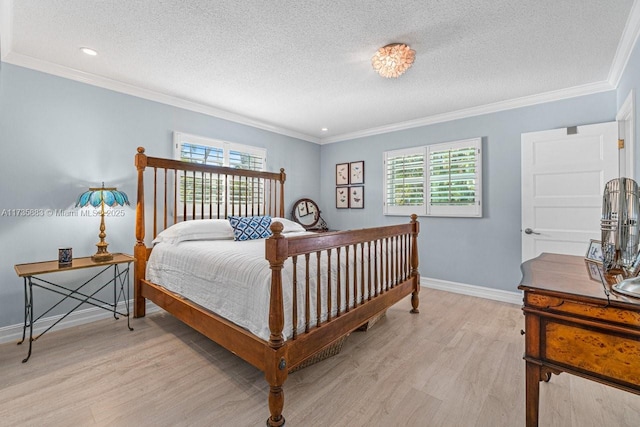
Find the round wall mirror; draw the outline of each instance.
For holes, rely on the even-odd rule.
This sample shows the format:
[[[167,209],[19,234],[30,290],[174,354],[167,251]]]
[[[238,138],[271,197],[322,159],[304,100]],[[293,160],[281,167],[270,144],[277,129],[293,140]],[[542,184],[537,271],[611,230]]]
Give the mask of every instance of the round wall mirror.
[[[305,229],[322,228],[326,227],[320,216],[320,211],[316,203],[312,199],[304,198],[295,202],[293,205],[291,216],[294,221],[302,225]]]

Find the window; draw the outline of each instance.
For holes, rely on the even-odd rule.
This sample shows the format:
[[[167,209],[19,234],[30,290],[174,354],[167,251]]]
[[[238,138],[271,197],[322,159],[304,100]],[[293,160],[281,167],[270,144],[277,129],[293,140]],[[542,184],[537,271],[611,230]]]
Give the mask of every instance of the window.
[[[385,173],[384,178],[384,213],[388,215],[407,215],[412,213],[428,216],[482,217],[481,197],[482,181],[481,138],[465,140],[384,152]]]
[[[255,185],[249,185],[244,181],[226,179],[224,175],[206,174],[188,174],[180,176],[179,186],[180,198],[180,205],[178,212],[183,212],[185,202],[190,206],[194,201],[197,205],[210,203],[215,204],[222,203],[225,197],[232,199],[239,212],[248,211],[255,212],[264,210],[257,208],[264,204],[264,192],[262,181],[256,181]],[[176,132],[174,132],[174,138],[175,158],[187,162],[251,170],[262,171],[266,170],[266,149],[223,141]]]
[[[189,162],[261,171],[265,170],[266,164],[266,149],[202,137],[176,132],[174,134],[175,158]]]

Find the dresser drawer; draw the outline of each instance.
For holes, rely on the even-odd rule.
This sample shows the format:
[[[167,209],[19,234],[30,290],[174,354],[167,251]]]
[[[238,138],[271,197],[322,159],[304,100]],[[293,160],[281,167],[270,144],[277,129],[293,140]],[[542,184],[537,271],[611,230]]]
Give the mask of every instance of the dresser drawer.
[[[575,301],[565,298],[554,297],[527,292],[525,292],[525,306],[558,313],[565,313],[593,320],[600,320],[608,322],[636,327],[640,331],[640,312],[628,310],[607,306]]]
[[[623,382],[640,387],[640,337],[626,336],[584,328],[578,325],[561,323],[549,320],[544,322],[543,333],[545,343],[542,349],[542,356],[544,360],[564,365],[609,379]]]

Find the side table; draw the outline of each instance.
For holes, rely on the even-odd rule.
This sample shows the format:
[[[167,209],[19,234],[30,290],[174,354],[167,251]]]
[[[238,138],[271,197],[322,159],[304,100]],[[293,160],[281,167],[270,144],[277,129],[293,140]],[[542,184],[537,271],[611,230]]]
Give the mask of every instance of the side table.
[[[85,303],[112,312],[115,319],[121,316],[127,317],[127,328],[132,331],[129,320],[130,316],[129,305],[129,272],[131,263],[136,259],[131,256],[119,253],[114,255],[112,260],[101,262],[94,262],[91,257],[74,258],[71,265],[63,266],[59,265],[57,261],[50,261],[20,264],[14,266],[17,276],[24,278],[24,323],[22,340],[16,344],[20,345],[25,341],[27,327],[29,330],[29,348],[27,356],[21,363],[27,362],[31,356],[32,348],[32,343],[43,335]],[[72,288],[43,279],[39,276],[58,272],[79,270],[87,268],[100,268],[99,272],[94,275],[76,288]],[[67,299],[72,299],[78,301],[78,303],[37,336],[33,337],[33,325],[57,306]],[[33,287],[37,287],[63,296],[60,300],[34,319],[34,306]],[[113,303],[104,301],[94,296],[109,285],[113,285]],[[98,283],[98,288],[89,293],[84,293],[83,288],[90,283]],[[122,297],[125,308],[124,312],[118,310],[118,303]]]

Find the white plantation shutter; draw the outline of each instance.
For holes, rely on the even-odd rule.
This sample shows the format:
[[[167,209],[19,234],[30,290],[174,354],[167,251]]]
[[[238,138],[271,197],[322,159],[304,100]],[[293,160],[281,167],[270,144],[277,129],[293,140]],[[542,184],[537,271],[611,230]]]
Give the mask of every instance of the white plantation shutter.
[[[240,144],[187,134],[178,132],[174,132],[174,136],[175,158],[184,161],[243,169],[262,171],[266,169],[266,149],[257,147]]]
[[[482,217],[481,199],[482,181],[481,138],[465,140],[392,151],[384,153],[385,174],[384,179],[385,200],[384,213],[391,215],[404,215],[413,213],[430,216],[461,216]]]
[[[217,147],[215,146],[207,146],[190,143],[185,141],[180,144],[180,160],[193,163],[222,166],[224,161],[223,150],[222,146]]]
[[[481,216],[481,138],[427,146],[429,165],[429,172],[427,176],[427,214],[437,216]]]
[[[424,180],[425,158],[426,153],[424,147],[410,149],[385,152],[385,213],[405,215],[424,210],[425,198],[425,184]],[[422,209],[416,209],[416,207],[422,207]]]
[[[204,164],[259,171],[266,170],[266,149],[223,141],[176,132],[174,133],[175,158],[183,161]],[[217,204],[222,201],[217,199],[233,193],[234,201],[238,206],[252,205],[256,206],[263,203],[263,183],[257,179],[255,186],[249,186],[250,192],[240,190],[242,186],[239,180],[234,182],[226,181],[230,188],[225,190],[224,177],[204,175],[204,195],[202,189],[202,174],[196,174],[194,187],[193,182],[195,177],[191,174],[185,175],[180,176],[180,205],[177,212],[182,213],[182,205],[185,200],[190,203],[194,199],[199,203],[204,197],[204,202]]]
[[[264,163],[265,159],[263,153],[250,152],[245,149],[244,151],[231,149],[229,152],[229,161],[228,165],[233,168],[244,169],[259,171],[264,170]]]

